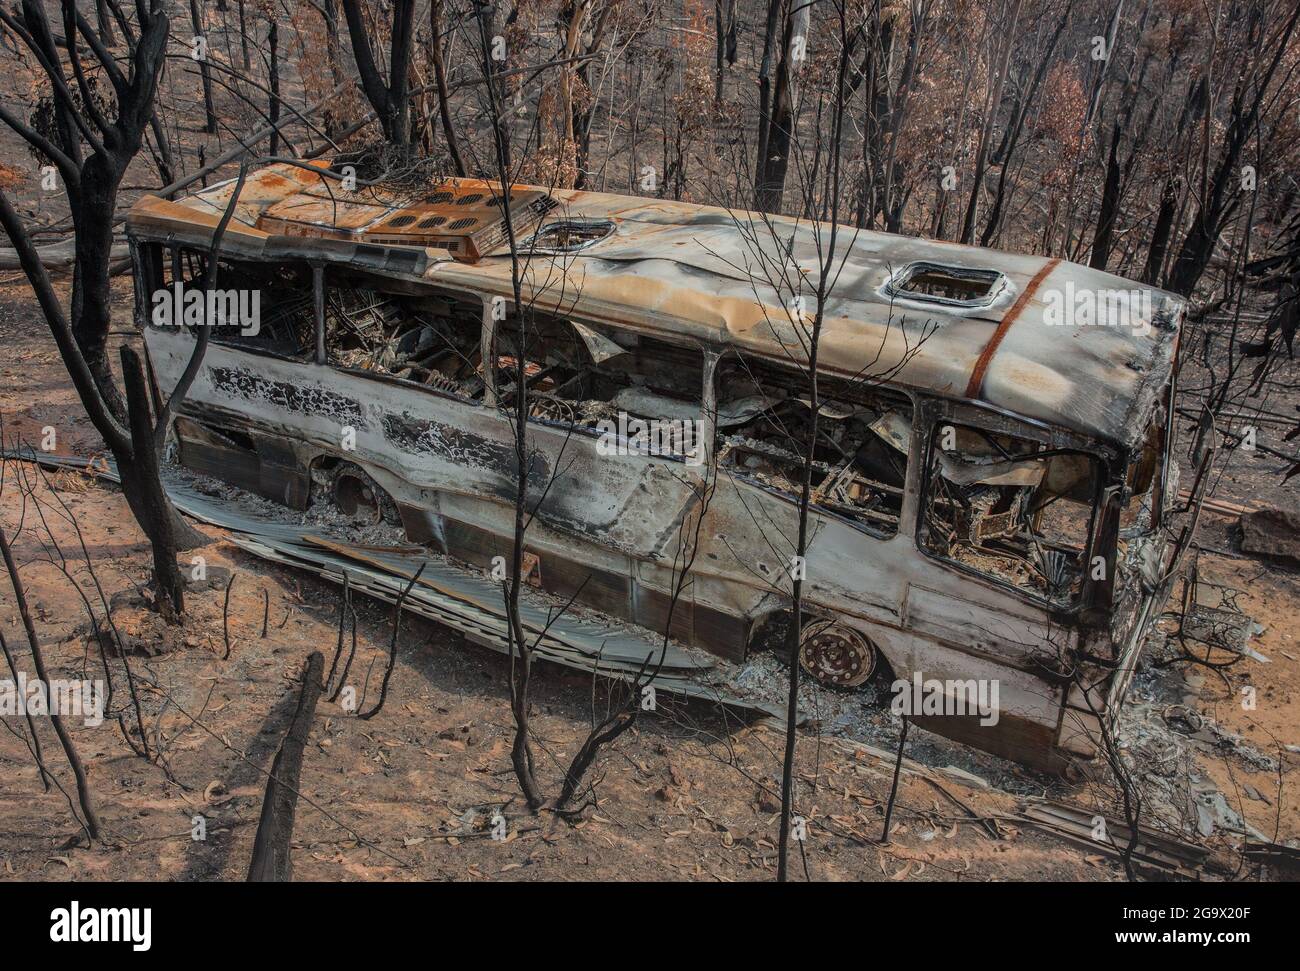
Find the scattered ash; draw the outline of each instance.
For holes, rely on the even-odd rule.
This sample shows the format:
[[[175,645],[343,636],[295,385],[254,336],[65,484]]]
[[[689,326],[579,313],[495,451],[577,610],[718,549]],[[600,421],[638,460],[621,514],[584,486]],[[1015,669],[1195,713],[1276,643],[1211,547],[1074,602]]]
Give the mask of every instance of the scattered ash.
[[[1211,837],[1217,832],[1246,833],[1265,842],[1269,839],[1245,822],[1213,780],[1198,769],[1198,755],[1218,758],[1232,755],[1256,769],[1276,772],[1277,760],[1255,749],[1239,736],[1219,726],[1196,707],[1205,675],[1193,666],[1174,666],[1169,663],[1180,655],[1180,648],[1164,629],[1154,630],[1117,722],[1116,743],[1128,763],[1136,768],[1144,803],[1143,810],[1152,825],[1173,830],[1194,841]]]
[[[861,688],[848,690],[823,687],[805,674],[800,679],[799,701],[800,725],[805,731],[824,737],[839,738],[896,754],[902,729],[902,718],[891,710],[892,691],[889,683],[879,674]],[[1016,763],[972,749],[913,725],[909,728],[905,756],[913,761],[938,768],[951,768],[1011,794],[1040,796],[1063,792],[1067,788],[1061,780],[1034,771]],[[784,706],[789,696],[788,663],[774,652],[764,652],[747,662],[730,683],[749,697]]]
[[[171,465],[167,474],[202,494],[218,500],[234,511],[254,519],[267,520],[283,524],[311,527],[331,539],[354,545],[385,546],[417,548],[407,540],[403,528],[383,522],[369,524],[360,522],[348,517],[330,503],[317,501],[302,511],[292,509],[280,503],[256,495],[231,484],[191,471],[179,465]]]

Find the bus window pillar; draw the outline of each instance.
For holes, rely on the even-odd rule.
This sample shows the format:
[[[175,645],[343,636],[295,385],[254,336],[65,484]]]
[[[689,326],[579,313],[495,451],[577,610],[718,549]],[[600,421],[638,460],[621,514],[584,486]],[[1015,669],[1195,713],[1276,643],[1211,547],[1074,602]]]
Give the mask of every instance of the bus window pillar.
[[[313,263],[311,267],[312,271],[315,346],[315,364],[322,365],[327,363],[325,335],[324,270],[323,264]]]

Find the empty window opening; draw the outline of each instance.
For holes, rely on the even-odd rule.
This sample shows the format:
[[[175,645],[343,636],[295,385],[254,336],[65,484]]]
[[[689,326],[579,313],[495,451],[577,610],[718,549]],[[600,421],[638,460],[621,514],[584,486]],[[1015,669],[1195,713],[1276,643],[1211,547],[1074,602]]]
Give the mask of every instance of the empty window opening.
[[[610,427],[621,427],[619,418],[695,423],[691,430],[696,433],[702,412],[704,361],[702,350],[602,326],[574,322],[538,312],[527,313],[524,360],[530,417],[537,421],[554,423],[595,437]],[[517,377],[518,316],[512,315],[498,325],[495,337],[498,399],[503,409],[514,406]],[[648,454],[681,457],[692,451],[696,438],[656,437]]]
[[[1120,529],[1122,538],[1137,538],[1151,534],[1156,527],[1157,493],[1164,485],[1163,476],[1159,474],[1164,455],[1165,426],[1163,416],[1157,415],[1148,425],[1144,442],[1131,461],[1126,473],[1125,494],[1128,498],[1121,510]]]
[[[329,362],[339,366],[385,374],[444,393],[481,401],[486,389],[481,358],[481,302],[449,294],[412,297],[384,292],[366,278],[332,280],[327,274],[326,307],[326,345]]]
[[[907,396],[869,384],[820,375],[816,442],[813,452],[811,501],[817,507],[848,518],[875,535],[887,538],[898,531],[911,436],[912,406]],[[719,364],[715,376],[718,409],[716,442],[720,469],[793,496],[800,494],[812,414],[806,373],[729,353]]]
[[[481,358],[482,304],[477,298],[462,298],[450,293],[413,296],[386,291],[382,278],[332,268],[325,273],[325,338],[327,362],[337,367],[380,373],[474,401],[481,400],[486,390]],[[243,333],[237,328],[218,328],[211,337],[218,344],[267,351],[305,361],[314,357],[315,325],[312,273],[306,264],[221,260],[217,285],[221,290],[258,291],[261,318],[255,333]],[[182,248],[174,254],[162,254],[163,281],[169,286],[175,277],[187,288],[202,286],[207,253]]]
[[[932,438],[925,499],[918,537],[923,550],[1014,586],[1027,593],[1060,603],[1075,602],[1082,591],[1096,503],[1097,459],[1083,452],[1048,448],[1036,442],[966,426],[939,423]]]
[[[886,287],[887,293],[894,296],[960,306],[988,306],[1000,294],[1006,285],[1006,278],[999,271],[974,269],[920,262],[911,264],[892,277]]]
[[[233,315],[227,317],[225,325],[214,329],[211,336],[214,343],[265,350],[286,357],[310,357],[314,342],[314,322],[312,314],[312,277],[310,268],[305,263],[241,261],[221,259],[215,289],[224,296],[222,303],[228,311],[235,306],[252,311],[252,293],[257,295],[256,327],[241,327]],[[160,275],[159,284],[170,292],[178,281],[184,294],[205,287],[208,251],[183,247],[159,248],[157,259],[146,257],[146,265],[156,265]]]

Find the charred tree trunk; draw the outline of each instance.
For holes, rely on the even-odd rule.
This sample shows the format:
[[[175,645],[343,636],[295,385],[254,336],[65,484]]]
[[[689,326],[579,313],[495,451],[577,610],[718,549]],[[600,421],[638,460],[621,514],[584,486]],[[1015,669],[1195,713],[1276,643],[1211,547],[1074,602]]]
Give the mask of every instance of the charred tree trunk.
[[[1121,126],[1117,122],[1114,126],[1108,158],[1107,169],[1097,226],[1094,238],[1089,264],[1092,268],[1105,270],[1110,252],[1114,226],[1118,214],[1120,190],[1120,167],[1117,154],[1121,135]]]
[[[312,652],[304,666],[301,687],[294,717],[270,770],[246,882],[288,882],[291,878],[291,863],[290,844],[292,839],[304,752],[322,689],[323,655],[319,652]]]
[[[97,21],[97,27],[101,40],[106,47],[112,46],[115,42],[114,33],[112,23],[112,17],[107,0],[95,0],[95,5]]]
[[[724,0],[715,0],[715,88],[714,97],[715,103],[721,104],[723,96],[724,71],[726,40],[726,31],[724,23]]]
[[[1171,175],[1166,178],[1162,192],[1160,205],[1148,250],[1147,259],[1141,281],[1154,286],[1159,282],[1168,250],[1175,216],[1178,206],[1178,196],[1175,177]]]
[[[205,124],[204,131],[214,135],[217,131],[217,119],[214,106],[210,68],[205,54],[199,61],[199,67],[204,101],[205,115]],[[189,4],[192,26],[196,37],[204,36],[202,20],[198,0],[189,0]],[[242,2],[241,5],[241,33],[243,29],[242,20]]]
[[[772,80],[774,51],[781,41],[787,17],[785,12],[787,0],[768,0],[762,58],[760,63],[758,105],[759,110],[754,175],[754,189],[755,205],[758,206],[760,187],[766,179],[766,163],[772,114]]]
[[[159,177],[164,185],[169,184],[176,179],[176,168],[171,149],[170,141],[162,124],[155,113],[151,118],[150,125],[157,151]]]
[[[344,74],[342,69],[340,53],[338,11],[337,4],[338,0],[323,0],[320,7],[326,30],[326,50],[332,78],[336,86],[344,80]],[[434,7],[439,6],[440,0],[434,0]],[[436,25],[433,33],[437,34]]]
[[[280,83],[278,37],[278,26],[274,19],[270,20],[268,32],[269,60],[269,93],[268,120],[273,128],[269,148],[270,155],[275,156],[279,154],[280,133],[279,129],[280,107]]]
[[[244,72],[251,72],[251,58],[246,17],[245,0],[238,0],[238,17]]]
[[[127,455],[116,457],[124,491],[152,546],[155,580],[158,586],[159,606],[173,620],[184,613],[184,586],[177,564],[177,546],[174,528],[174,510],[161,483],[159,458],[155,446],[155,425],[151,415],[150,400],[143,368],[139,357],[133,349],[124,346],[120,350],[124,384],[126,389],[132,451]]]
[[[389,56],[389,78],[385,81],[376,62],[373,46],[365,24],[359,0],[342,0],[350,39],[363,90],[379,118],[387,143],[409,153],[411,141],[409,75],[415,5],[415,0],[393,0]]]
[[[71,295],[72,330],[81,354],[111,410],[118,416],[125,416],[124,402],[118,393],[108,355],[107,339],[111,323],[111,277],[110,270],[117,191],[122,173],[115,161],[98,152],[86,159],[81,171],[77,204],[72,208],[75,259]]]
[[[449,94],[442,45],[440,21],[442,0],[432,0],[430,7],[431,38],[430,51],[433,64],[440,116],[449,155],[457,175],[463,177],[468,174],[460,150],[457,136],[452,121],[449,99]]]
[[[780,49],[770,103],[766,108],[766,123],[756,166],[755,195],[755,207],[759,212],[778,213],[783,199],[793,133],[793,98],[791,64],[794,17],[787,13],[782,18],[783,27],[780,36]]]

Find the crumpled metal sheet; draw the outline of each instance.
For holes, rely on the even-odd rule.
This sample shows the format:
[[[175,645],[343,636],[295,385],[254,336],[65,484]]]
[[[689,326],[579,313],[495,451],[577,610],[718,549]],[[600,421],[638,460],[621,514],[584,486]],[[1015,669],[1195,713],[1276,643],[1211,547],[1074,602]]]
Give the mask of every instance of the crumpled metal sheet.
[[[497,583],[446,563],[442,557],[417,548],[351,546],[327,536],[320,527],[297,525],[257,514],[203,494],[181,477],[165,469],[164,486],[177,509],[198,521],[227,530],[230,542],[259,558],[308,571],[341,586],[345,572],[351,588],[393,604],[423,563],[426,568],[404,603],[404,609],[459,631],[471,641],[505,654],[509,652],[503,594]],[[629,680],[649,661],[645,671],[660,670],[651,682],[655,689],[759,714],[783,717],[784,707],[746,697],[730,683],[740,669],[703,652],[653,640],[644,631],[579,609],[559,615],[555,603],[526,587],[521,598],[521,619],[526,632],[536,640],[535,656],[571,668]],[[112,462],[25,451],[1,454],[55,468],[87,469],[109,481],[120,482]]]

